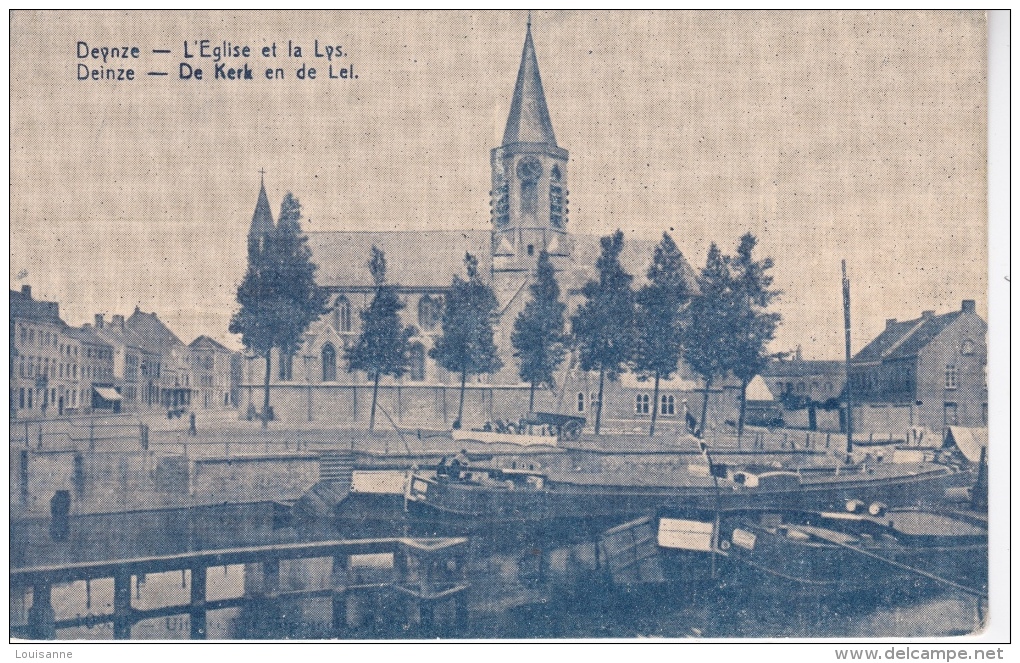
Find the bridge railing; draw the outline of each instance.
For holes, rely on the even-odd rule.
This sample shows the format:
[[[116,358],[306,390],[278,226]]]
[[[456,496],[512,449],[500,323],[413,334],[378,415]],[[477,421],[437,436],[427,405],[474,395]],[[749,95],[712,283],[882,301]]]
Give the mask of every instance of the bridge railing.
[[[346,602],[348,597],[389,588],[417,604],[422,629],[431,629],[434,604],[441,601],[453,601],[456,628],[465,628],[467,619],[465,562],[467,538],[414,538],[398,537],[281,544],[191,552],[169,555],[12,569],[10,573],[11,593],[32,591],[32,602],[25,625],[11,625],[11,636],[32,639],[54,639],[57,629],[80,627],[112,622],[114,639],[130,639],[133,625],[141,620],[179,615],[189,615],[191,639],[204,639],[206,635],[207,611],[245,606],[253,603],[289,599],[332,597],[334,632],[342,631],[346,625]],[[50,596],[55,584],[113,578],[113,613],[56,619]],[[167,571],[190,571],[190,599],[188,603],[147,609],[133,608],[131,601],[132,578]],[[210,600],[206,598],[208,568],[237,564],[261,564],[261,576],[255,590],[238,597]],[[280,561],[332,557],[334,571],[330,588],[280,591]],[[352,556],[393,554],[393,571],[371,582],[350,569]]]

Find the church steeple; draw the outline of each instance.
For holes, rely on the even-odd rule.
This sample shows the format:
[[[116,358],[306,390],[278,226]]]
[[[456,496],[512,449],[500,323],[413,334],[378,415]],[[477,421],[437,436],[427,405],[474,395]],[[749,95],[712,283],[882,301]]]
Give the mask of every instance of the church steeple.
[[[260,170],[261,178],[260,189],[248,236],[249,262],[260,252],[264,245],[266,237],[273,232],[274,222],[264,184],[264,178],[265,170]]]
[[[491,201],[493,273],[508,275],[507,287],[513,289],[513,276],[535,271],[540,253],[544,250],[549,253],[556,265],[570,254],[570,241],[566,234],[568,215],[567,169],[569,152],[557,145],[540,75],[529,16],[522,56],[501,145],[491,151],[492,184]]]
[[[545,97],[531,32],[530,14],[522,56],[508,118],[502,142],[504,146],[516,143],[543,143],[555,146],[556,142],[550,116]]]

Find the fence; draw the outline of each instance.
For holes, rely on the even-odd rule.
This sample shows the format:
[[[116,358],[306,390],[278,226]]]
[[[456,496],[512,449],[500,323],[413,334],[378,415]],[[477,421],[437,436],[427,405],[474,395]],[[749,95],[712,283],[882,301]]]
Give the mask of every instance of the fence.
[[[149,436],[149,427],[135,416],[129,415],[96,417],[70,417],[48,420],[27,420],[11,421],[9,428],[11,445],[39,451],[54,452],[94,450],[99,446],[109,449],[147,447]]]

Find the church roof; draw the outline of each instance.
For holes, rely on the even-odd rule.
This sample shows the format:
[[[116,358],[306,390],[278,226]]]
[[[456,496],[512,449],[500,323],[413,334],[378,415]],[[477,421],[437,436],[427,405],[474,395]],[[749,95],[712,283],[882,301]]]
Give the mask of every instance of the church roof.
[[[249,237],[256,237],[273,232],[274,222],[270,206],[263,181],[261,185],[255,210],[253,216],[250,230]]]
[[[588,281],[599,279],[596,264],[601,252],[601,237],[594,235],[572,235],[572,248],[570,260],[571,266],[570,273],[560,276],[560,286],[565,290],[580,290]],[[634,277],[634,286],[639,287],[647,281],[646,273],[652,262],[657,241],[635,238],[625,238],[620,257],[620,262],[625,271]],[[683,264],[688,286],[692,292],[697,292],[696,275],[685,256]]]
[[[543,89],[529,22],[520,65],[502,144],[507,145],[517,143],[543,143],[555,146],[556,141]]]
[[[383,250],[387,259],[387,282],[405,287],[444,288],[449,286],[454,274],[465,276],[463,260],[466,251],[478,257],[480,274],[487,280],[492,269],[491,231],[465,230],[452,231],[308,232],[307,237],[314,261],[319,267],[316,279],[320,286],[358,288],[372,287],[373,283],[367,264],[373,244]],[[593,235],[571,235],[571,255],[566,272],[556,275],[564,292],[580,290],[587,281],[597,279],[598,275],[595,265],[601,251],[600,237]],[[646,281],[646,272],[652,260],[657,241],[629,238],[625,240],[620,259],[625,270],[634,277],[634,283],[637,288]],[[685,259],[684,268],[692,291],[696,291],[695,273]]]
[[[444,288],[449,286],[455,274],[465,277],[464,256],[468,251],[478,258],[480,274],[487,275],[491,268],[491,233],[487,231],[449,231],[313,232],[306,233],[314,261],[319,267],[316,279],[319,285],[329,287],[372,287],[373,281],[367,265],[373,244],[383,251],[387,259],[387,282],[405,287]]]

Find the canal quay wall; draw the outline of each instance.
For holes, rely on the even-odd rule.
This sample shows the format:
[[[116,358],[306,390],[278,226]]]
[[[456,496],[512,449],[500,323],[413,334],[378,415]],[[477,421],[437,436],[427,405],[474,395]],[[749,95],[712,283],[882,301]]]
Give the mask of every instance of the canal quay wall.
[[[555,448],[452,440],[448,432],[421,430],[396,431],[330,430],[263,428],[256,422],[220,422],[217,427],[190,434],[180,423],[109,418],[71,426],[64,422],[19,422],[11,425],[9,499],[11,518],[51,518],[55,494],[62,493],[68,515],[77,515],[241,503],[296,501],[323,478],[323,454],[350,453],[351,464],[358,469],[405,469],[431,466],[465,448],[474,461],[509,467],[556,472],[628,473],[654,475],[704,464],[697,439],[672,435],[655,437],[624,435],[585,436]],[[770,462],[795,458],[802,462],[825,462],[840,453],[844,443],[839,437],[821,433],[750,433],[741,441],[724,437],[708,440],[715,462]]]

